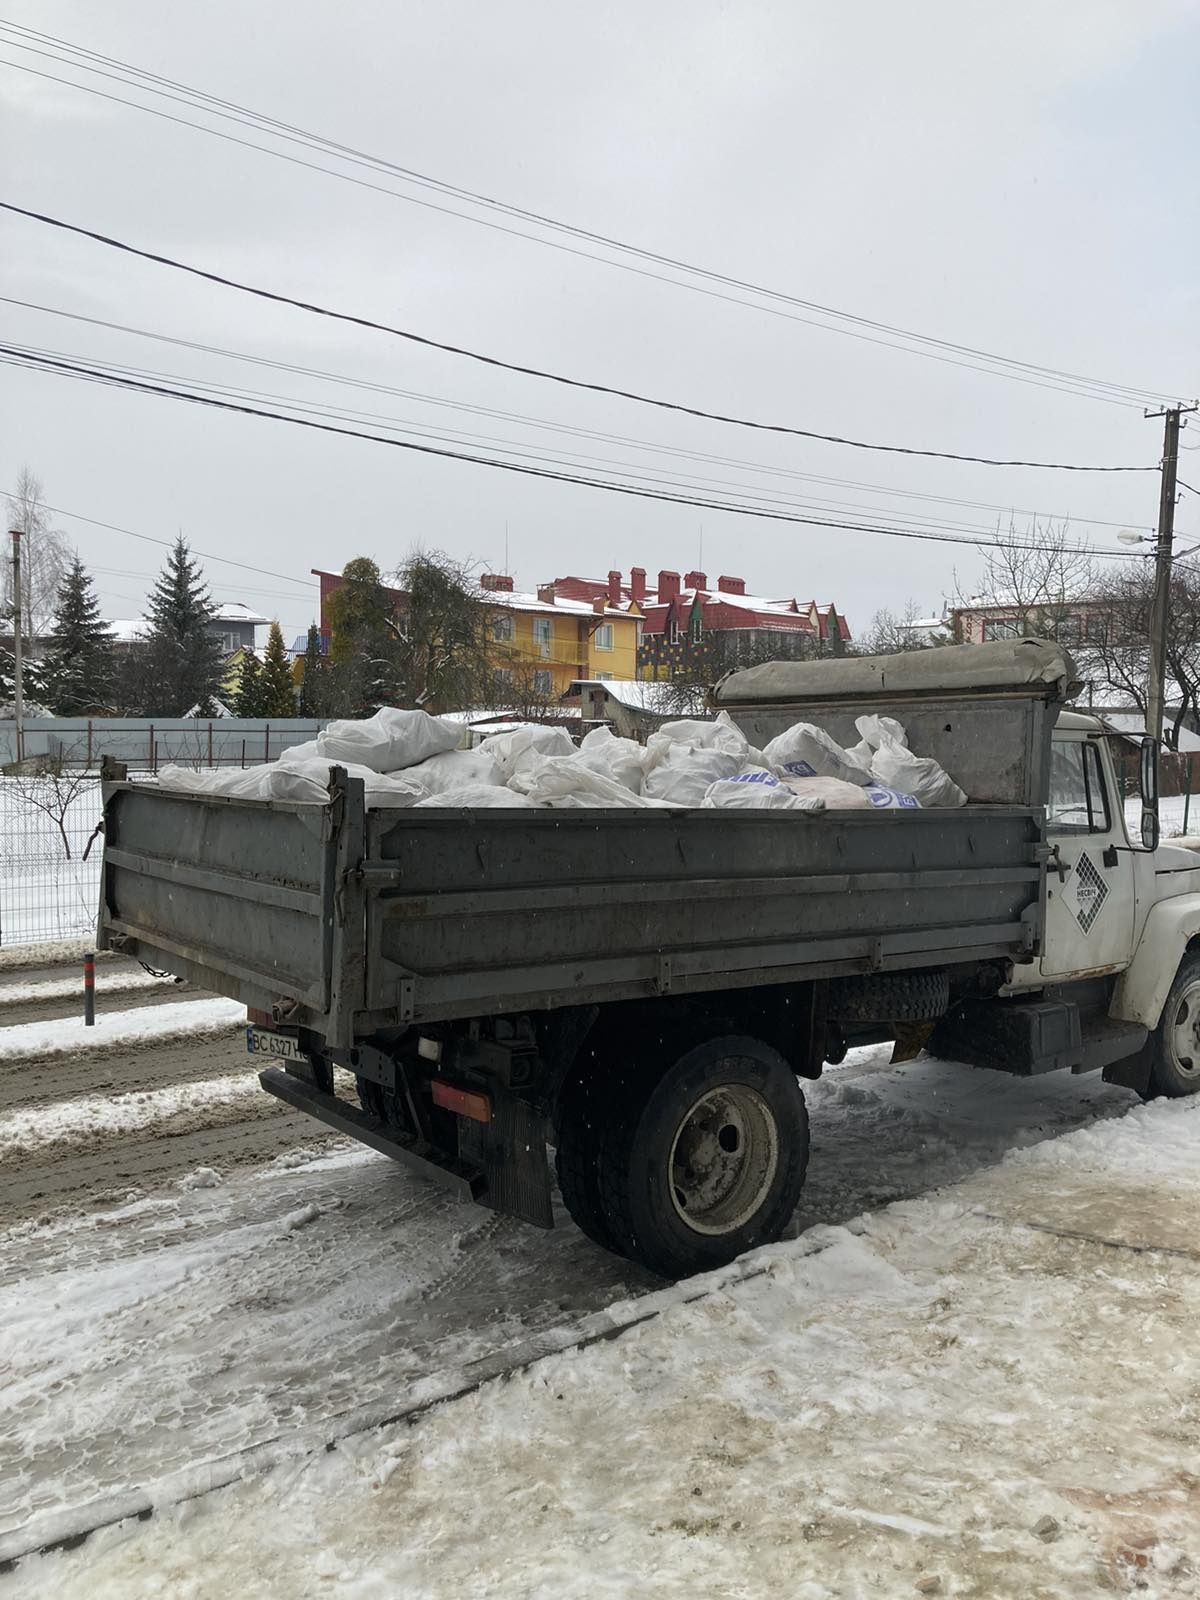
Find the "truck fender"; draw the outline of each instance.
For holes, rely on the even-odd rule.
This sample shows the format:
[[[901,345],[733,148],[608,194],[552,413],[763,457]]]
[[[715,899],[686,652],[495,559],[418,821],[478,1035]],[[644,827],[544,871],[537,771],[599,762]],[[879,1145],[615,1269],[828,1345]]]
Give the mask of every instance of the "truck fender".
[[[1110,1016],[1139,1023],[1152,1030],[1157,1027],[1166,998],[1190,941],[1200,936],[1200,894],[1193,893],[1172,897],[1153,906],[1148,914],[1141,937],[1129,966],[1118,980],[1110,1007]]]

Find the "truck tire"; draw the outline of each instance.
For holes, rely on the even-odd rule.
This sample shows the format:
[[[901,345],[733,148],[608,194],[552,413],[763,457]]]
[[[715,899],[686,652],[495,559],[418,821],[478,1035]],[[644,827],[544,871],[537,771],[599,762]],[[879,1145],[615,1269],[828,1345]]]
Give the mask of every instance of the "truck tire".
[[[930,1021],[942,1017],[949,1008],[949,976],[944,970],[851,977],[831,981],[828,993],[828,1015],[840,1021],[868,1022],[875,1021]]]
[[[1184,956],[1165,1003],[1159,1024],[1154,1034],[1148,1097],[1181,1097],[1200,1092],[1200,953]]]
[[[596,1169],[599,1202],[611,1248],[663,1277],[678,1278],[723,1265],[748,1249],[777,1239],[794,1213],[804,1182],[810,1146],[805,1101],[793,1070],[779,1053],[755,1038],[729,1035],[711,1039],[667,1061],[632,1063],[611,1080]]]

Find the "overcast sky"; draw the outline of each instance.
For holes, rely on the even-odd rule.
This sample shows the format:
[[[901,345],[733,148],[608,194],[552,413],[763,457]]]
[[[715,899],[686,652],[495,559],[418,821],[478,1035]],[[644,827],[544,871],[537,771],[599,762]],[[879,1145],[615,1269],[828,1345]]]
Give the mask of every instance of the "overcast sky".
[[[853,6],[684,0],[578,6],[557,1],[240,0],[164,6],[157,0],[6,0],[5,17],[474,191],[845,312],[1039,364],[1188,399],[1200,388],[1200,9],[1184,0],[1073,0],[997,6],[864,0]],[[1116,405],[980,373],[665,284],[412,204],[438,195],[375,174],[390,194],[358,186],[0,65],[4,198],[211,269],[515,361],[746,417],[919,448],[1064,461],[1156,463],[1162,434],[1137,403]],[[636,565],[744,575],[752,592],[835,601],[859,629],[880,606],[933,609],[980,565],[975,550],[650,503],[1,367],[0,490],[28,463],[53,506],[161,539],[182,531],[198,549],[295,577],[294,582],[206,562],[215,596],[252,604],[299,634],[316,608],[308,570],[367,553],[392,569],[417,542],[514,572],[518,585]],[[909,459],[757,433],[588,395],[249,299],[20,219],[3,217],[2,295],[433,397],[727,459],[683,460],[393,394],[367,393],[2,305],[6,340],[359,411],[457,437],[454,448],[569,452],[598,472],[674,473],[722,492],[841,503],[817,515],[903,515],[931,528],[986,532],[1002,507],[1069,517],[1101,549],[1116,549],[1114,524],[1152,524],[1158,487],[1152,475],[1089,476]],[[137,615],[161,550],[62,516],[115,618]],[[130,90],[2,44],[0,57],[128,97]],[[1179,533],[1200,538],[1200,496],[1184,497]],[[133,97],[247,138],[247,133],[145,95]],[[899,489],[983,503],[972,507],[896,496]],[[1181,477],[1200,483],[1200,451],[1182,457]],[[766,475],[765,467],[876,488]]]

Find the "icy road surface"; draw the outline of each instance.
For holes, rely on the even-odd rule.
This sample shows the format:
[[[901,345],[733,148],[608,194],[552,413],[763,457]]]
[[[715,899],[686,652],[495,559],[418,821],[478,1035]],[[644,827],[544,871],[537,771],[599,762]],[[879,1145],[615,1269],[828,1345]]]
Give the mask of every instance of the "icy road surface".
[[[887,1600],[919,1593],[990,1600],[1075,1600],[1115,1593],[1165,1600],[1192,1600],[1200,1579],[1200,1358],[1194,1336],[1200,1309],[1200,1103],[1188,1101],[1147,1106],[1018,1152],[935,1196],[907,1200],[747,1256],[722,1273],[647,1295],[609,1316],[644,1319],[616,1339],[565,1351],[436,1409],[412,1425],[373,1430],[157,1515],[100,1532],[79,1551],[29,1559],[8,1580],[14,1596],[117,1600],[148,1593],[197,1600],[322,1593],[353,1600],[399,1595],[430,1600],[722,1595],[749,1600]],[[174,1294],[186,1306],[192,1285],[177,1281]]]
[[[6,1064],[0,1115],[0,1214],[26,1216],[1,1234],[0,1351],[7,1379],[0,1389],[0,1549],[17,1548],[115,1507],[166,1503],[242,1452],[273,1460],[297,1442],[323,1442],[454,1387],[480,1363],[562,1346],[582,1317],[656,1286],[648,1276],[592,1246],[566,1221],[547,1234],[460,1205],[383,1158],[332,1137],[263,1094],[246,1092],[255,1072],[237,1036],[163,1042],[135,1037],[129,1049]],[[929,1060],[892,1070],[880,1048],[859,1052],[808,1092],[814,1129],[810,1180],[796,1229],[841,1221],[972,1174],[1015,1148],[1128,1111],[1133,1097],[1090,1078],[1056,1077],[1030,1083]],[[210,1025],[211,1003],[198,1000],[196,1023]]]

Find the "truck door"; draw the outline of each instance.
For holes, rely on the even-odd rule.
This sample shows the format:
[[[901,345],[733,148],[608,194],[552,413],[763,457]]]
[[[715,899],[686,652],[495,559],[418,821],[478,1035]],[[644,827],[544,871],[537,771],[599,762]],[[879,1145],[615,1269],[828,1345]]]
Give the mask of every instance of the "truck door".
[[[1135,909],[1135,855],[1128,842],[1119,798],[1113,791],[1110,767],[1096,739],[1072,732],[1059,732],[1053,739],[1046,829],[1052,854],[1047,866],[1045,929],[1041,976],[1058,980],[1123,968],[1131,958]]]

